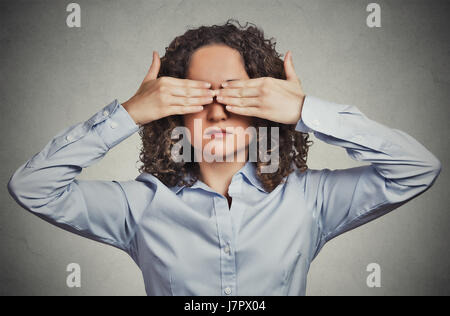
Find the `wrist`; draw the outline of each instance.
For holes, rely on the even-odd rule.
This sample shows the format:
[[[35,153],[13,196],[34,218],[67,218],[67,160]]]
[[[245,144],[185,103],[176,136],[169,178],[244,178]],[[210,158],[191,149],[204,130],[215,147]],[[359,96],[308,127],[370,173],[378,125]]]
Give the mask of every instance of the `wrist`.
[[[306,96],[304,93],[301,98],[300,107],[300,116],[303,108],[303,107]]]
[[[295,123],[296,123],[301,120],[301,116],[304,103],[306,95],[302,94],[300,98],[299,107],[298,115],[297,120]]]
[[[123,107],[128,113],[130,116],[134,121],[137,125],[141,125],[141,124],[137,118],[133,110],[133,103],[134,105],[132,98],[130,98],[130,99],[122,103],[121,103]]]

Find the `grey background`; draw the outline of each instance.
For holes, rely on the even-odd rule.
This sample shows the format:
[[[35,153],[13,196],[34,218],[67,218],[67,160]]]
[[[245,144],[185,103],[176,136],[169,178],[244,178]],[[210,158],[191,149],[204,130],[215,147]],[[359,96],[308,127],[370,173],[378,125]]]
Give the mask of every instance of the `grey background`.
[[[63,231],[26,212],[8,194],[6,184],[13,172],[49,141],[60,130],[86,119],[116,98],[122,103],[133,95],[150,66],[153,48],[163,55],[164,49],[175,36],[180,35],[189,27],[222,23],[231,17],[260,26],[267,36],[277,38],[277,50],[281,53],[292,50],[296,70],[306,93],[331,101],[355,105],[370,118],[391,127],[405,131],[422,143],[442,161],[442,174],[430,190],[386,216],[330,241],[312,264],[308,280],[307,295],[415,295],[450,294],[448,186],[449,95],[450,91],[448,1],[378,1],[382,8],[382,28],[366,27],[366,6],[370,1],[337,0],[281,1],[124,1],[77,1],[81,6],[81,28],[68,28],[65,23],[67,1],[0,1],[0,24],[1,159],[3,167],[0,172],[1,189],[0,236],[0,295],[145,295],[141,273],[130,257],[119,250]],[[139,136],[135,134],[109,152],[102,161],[84,170],[79,179],[128,180],[137,177]],[[308,164],[312,168],[344,168],[360,165],[347,156],[342,148],[325,144],[314,138]],[[71,262],[80,263],[82,270],[82,288],[66,288],[66,267]],[[366,267],[371,261],[381,265],[381,288],[371,289],[366,286]]]

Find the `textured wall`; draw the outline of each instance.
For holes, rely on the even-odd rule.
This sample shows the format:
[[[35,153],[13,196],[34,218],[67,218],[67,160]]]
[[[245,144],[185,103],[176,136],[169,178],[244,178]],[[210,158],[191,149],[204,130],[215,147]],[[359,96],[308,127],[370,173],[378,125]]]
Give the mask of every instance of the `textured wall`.
[[[23,210],[8,194],[6,184],[15,169],[37,152],[58,132],[68,126],[86,119],[115,98],[122,102],[134,94],[151,63],[151,53],[154,48],[162,57],[165,48],[174,37],[183,33],[187,27],[222,23],[231,17],[254,23],[264,29],[266,35],[277,39],[277,50],[281,53],[292,50],[296,70],[303,83],[305,92],[327,100],[355,105],[369,117],[384,124],[407,132],[423,144],[441,160],[443,167],[440,177],[429,191],[384,217],[338,237],[325,246],[311,266],[307,295],[411,295],[450,294],[448,233],[450,216],[448,210],[449,117],[448,112],[450,90],[448,1],[378,1],[382,9],[382,28],[366,27],[366,5],[371,1],[333,0],[283,1],[279,0],[175,1],[118,1],[77,1],[81,6],[81,28],[67,28],[65,7],[70,1],[9,1],[1,0],[0,5],[0,82],[1,102],[0,129],[2,140],[0,181],[3,185],[0,191],[2,209],[0,213],[0,294],[90,295],[145,295],[140,271],[129,257],[115,248],[91,241],[56,228]],[[126,180],[137,176],[139,136],[135,134],[110,151],[102,161],[84,170],[80,179]],[[341,148],[327,145],[314,138],[308,165],[313,168],[344,168],[358,165]],[[80,263],[82,270],[82,288],[71,289],[66,286],[66,265],[71,262]],[[372,289],[366,286],[366,266],[373,261],[381,265],[382,272],[382,288]]]

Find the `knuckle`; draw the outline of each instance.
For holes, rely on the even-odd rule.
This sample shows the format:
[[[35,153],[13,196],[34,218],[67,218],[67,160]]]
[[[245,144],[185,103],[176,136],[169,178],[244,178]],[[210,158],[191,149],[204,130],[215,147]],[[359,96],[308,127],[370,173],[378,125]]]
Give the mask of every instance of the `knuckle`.
[[[159,85],[158,88],[158,92],[162,94],[167,92],[167,86],[163,85]]]
[[[261,85],[260,88],[260,93],[263,95],[267,95],[270,91],[270,89],[268,85],[266,83],[265,85]]]
[[[166,103],[168,100],[168,96],[161,94],[159,94],[158,97],[159,103]]]

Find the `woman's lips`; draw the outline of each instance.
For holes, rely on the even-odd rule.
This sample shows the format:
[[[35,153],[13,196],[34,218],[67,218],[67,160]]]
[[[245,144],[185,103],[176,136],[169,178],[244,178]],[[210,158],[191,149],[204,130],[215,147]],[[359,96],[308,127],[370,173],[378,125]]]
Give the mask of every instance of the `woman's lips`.
[[[222,138],[226,137],[227,133],[228,134],[230,133],[222,132],[214,132],[216,133],[212,133],[211,136],[212,139],[218,138]]]
[[[218,138],[223,138],[227,136],[227,134],[231,135],[232,134],[231,132],[227,132],[226,129],[217,129],[212,131],[206,134],[209,135],[210,135],[211,139]]]

